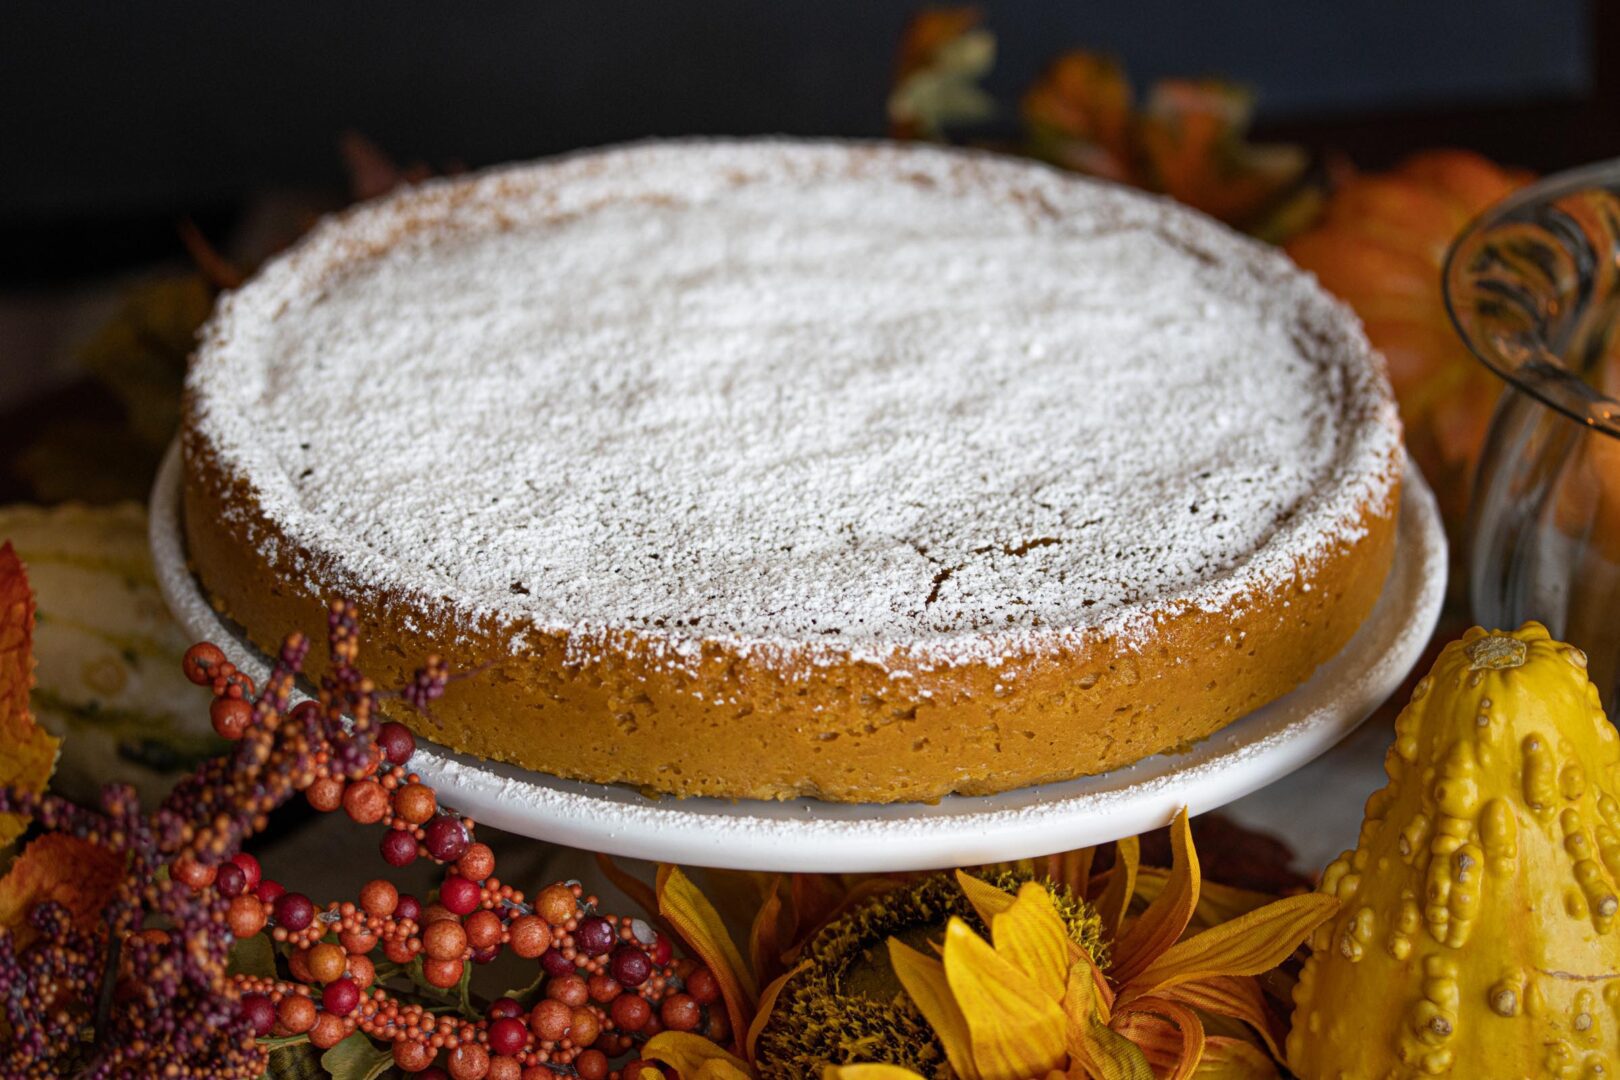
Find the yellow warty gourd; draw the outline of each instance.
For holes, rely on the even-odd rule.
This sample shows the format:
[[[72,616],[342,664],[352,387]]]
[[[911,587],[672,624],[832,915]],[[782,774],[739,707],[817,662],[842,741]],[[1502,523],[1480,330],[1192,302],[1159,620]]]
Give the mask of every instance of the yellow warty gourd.
[[[1357,847],[1328,866],[1320,888],[1341,900],[1340,914],[1317,931],[1295,994],[1296,1011],[1286,1049],[1290,1066],[1304,1080],[1363,1080],[1439,1076],[1484,1080],[1552,1077],[1620,1079],[1620,737],[1602,711],[1581,650],[1552,640],[1540,624],[1528,623],[1514,633],[1474,630],[1447,646],[1396,722],[1396,740],[1385,761],[1390,783],[1369,799]]]

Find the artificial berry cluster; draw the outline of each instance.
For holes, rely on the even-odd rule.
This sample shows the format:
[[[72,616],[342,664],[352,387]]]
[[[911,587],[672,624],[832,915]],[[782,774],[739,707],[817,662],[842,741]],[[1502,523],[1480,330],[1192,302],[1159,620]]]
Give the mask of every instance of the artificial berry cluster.
[[[258,1077],[264,1067],[266,1038],[302,1037],[322,1049],[358,1032],[390,1047],[397,1068],[427,1080],[616,1080],[640,1076],[639,1044],[662,1030],[696,1031],[724,1043],[732,1038],[716,978],[704,966],[674,956],[669,940],[640,919],[606,914],[578,882],[554,882],[531,897],[495,877],[495,854],[474,838],[474,822],[441,808],[434,790],[408,769],[416,741],[402,724],[378,721],[381,692],[357,670],[358,636],[352,604],[337,603],[328,617],[331,660],[317,699],[289,705],[307,647],[297,634],[287,640],[262,694],[212,643],[195,645],[184,657],[185,674],[215,695],[209,712],[216,732],[237,744],[232,754],[206,764],[179,785],[152,819],[142,818],[127,789],[109,790],[100,816],[54,799],[34,800],[0,789],[0,810],[21,809],[43,823],[131,853],[132,875],[145,868],[145,884],[125,883],[108,914],[119,958],[112,1008],[99,1024],[126,1023],[128,1037],[109,1036],[84,1009],[63,1009],[61,1022],[28,1040],[37,1062],[60,1062],[78,1046],[84,1076]],[[320,904],[270,878],[241,843],[266,827],[269,812],[299,790],[317,811],[344,811],[356,824],[381,826],[380,857],[396,869],[426,857],[446,867],[436,893],[420,900],[381,877],[366,883],[354,900]],[[53,904],[40,904],[32,917],[44,943],[19,954],[0,932],[0,979],[14,1032],[29,991],[93,1002],[111,970]],[[467,994],[471,970],[505,953],[537,965],[531,992],[495,1000],[474,1015],[418,1000],[414,984]],[[279,958],[275,976],[225,975],[232,943],[267,934]],[[451,675],[433,658],[397,696],[422,709],[442,694]],[[18,1076],[55,1076],[54,1065],[15,1072]]]

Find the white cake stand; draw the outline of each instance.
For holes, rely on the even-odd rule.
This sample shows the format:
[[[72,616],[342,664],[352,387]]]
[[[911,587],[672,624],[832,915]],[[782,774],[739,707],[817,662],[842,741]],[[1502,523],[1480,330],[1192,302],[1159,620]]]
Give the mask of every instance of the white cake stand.
[[[1393,566],[1373,613],[1348,645],[1290,694],[1244,717],[1183,753],[1158,755],[1106,774],[986,796],[951,796],[932,804],[839,804],[807,799],[779,802],[647,797],[626,786],[581,783],[475,758],[420,740],[411,766],[436,788],[443,802],[493,827],[539,839],[615,855],[695,865],[753,870],[843,872],[921,870],[1038,856],[1113,840],[1162,826],[1184,805],[1195,814],[1217,808],[1286,775],[1334,745],[1392,694],[1423,651],[1438,618],[1446,588],[1447,548],[1434,497],[1413,464],[1408,462]],[[180,522],[178,446],[170,448],[151,499],[151,541],[159,585],[176,618],[194,637],[213,641],[258,682],[269,664],[237,628],[213,609],[187,565]]]

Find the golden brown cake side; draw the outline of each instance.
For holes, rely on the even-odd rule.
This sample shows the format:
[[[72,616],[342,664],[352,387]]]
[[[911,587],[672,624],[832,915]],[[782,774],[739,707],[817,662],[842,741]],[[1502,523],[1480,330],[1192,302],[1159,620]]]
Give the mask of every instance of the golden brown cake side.
[[[1367,507],[1361,538],[1339,544],[1280,589],[1215,611],[1190,609],[1159,617],[1154,643],[1141,649],[1104,637],[1083,648],[1065,645],[1031,649],[995,667],[976,661],[897,679],[873,663],[803,664],[796,671],[718,642],[706,646],[695,674],[670,667],[628,634],[590,649],[598,659],[575,663],[563,635],[532,633],[518,655],[501,627],[471,627],[435,614],[432,598],[380,595],[315,562],[256,507],[250,484],[222,472],[208,446],[187,426],[184,528],[195,569],[220,610],[270,652],[292,628],[318,636],[326,618],[325,599],[344,595],[356,601],[365,631],[365,664],[380,681],[404,682],[427,653],[447,654],[455,669],[479,673],[453,683],[430,717],[399,715],[427,737],[460,750],[577,780],[623,782],[674,795],[779,798],[807,795],[849,801],[931,800],[950,793],[982,794],[1099,773],[1205,738],[1239,717],[1293,689],[1352,638],[1378,598],[1394,552],[1398,489],[1386,505]]]

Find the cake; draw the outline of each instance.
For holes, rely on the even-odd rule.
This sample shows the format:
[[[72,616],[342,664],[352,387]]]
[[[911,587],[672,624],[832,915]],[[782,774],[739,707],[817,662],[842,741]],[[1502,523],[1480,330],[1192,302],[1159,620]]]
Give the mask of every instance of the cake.
[[[396,713],[421,734],[455,749],[566,777],[673,795],[884,802],[994,792],[1097,773],[1192,743],[1296,687],[1349,640],[1372,608],[1392,559],[1401,467],[1399,422],[1382,367],[1351,314],[1279,254],[1173,203],[994,155],[905,145],[752,140],[645,143],[423,184],[331,218],[219,304],[190,365],[183,434],[185,534],[195,572],[219,608],[267,650],[294,627],[319,635],[331,598],[356,600],[364,623],[366,670],[402,682],[429,652],[465,673],[427,715]]]

